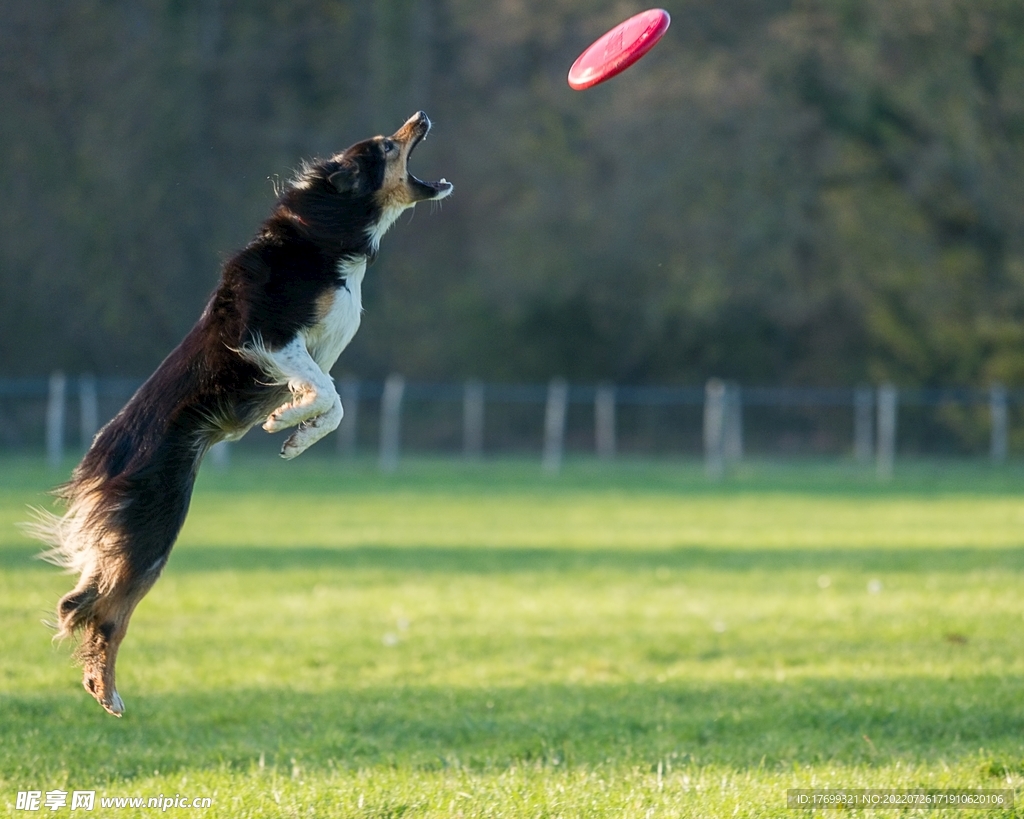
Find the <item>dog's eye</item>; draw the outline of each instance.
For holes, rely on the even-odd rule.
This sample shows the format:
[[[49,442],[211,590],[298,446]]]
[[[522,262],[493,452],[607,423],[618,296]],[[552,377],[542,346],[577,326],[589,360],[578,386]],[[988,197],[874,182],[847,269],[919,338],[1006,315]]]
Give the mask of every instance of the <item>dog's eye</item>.
[[[382,144],[385,155],[389,155],[395,152],[396,146],[394,142],[389,139],[385,139]]]

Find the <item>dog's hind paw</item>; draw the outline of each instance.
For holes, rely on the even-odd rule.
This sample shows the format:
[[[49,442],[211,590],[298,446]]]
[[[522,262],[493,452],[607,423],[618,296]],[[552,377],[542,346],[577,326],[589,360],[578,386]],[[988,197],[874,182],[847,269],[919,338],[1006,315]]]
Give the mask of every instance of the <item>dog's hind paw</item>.
[[[120,718],[123,714],[125,709],[123,701],[115,689],[106,700],[100,701],[101,706],[109,713],[116,717]]]
[[[87,669],[83,678],[83,686],[109,714],[119,718],[123,715],[125,708],[123,701],[116,689],[113,685],[105,684],[101,676],[90,674]]]

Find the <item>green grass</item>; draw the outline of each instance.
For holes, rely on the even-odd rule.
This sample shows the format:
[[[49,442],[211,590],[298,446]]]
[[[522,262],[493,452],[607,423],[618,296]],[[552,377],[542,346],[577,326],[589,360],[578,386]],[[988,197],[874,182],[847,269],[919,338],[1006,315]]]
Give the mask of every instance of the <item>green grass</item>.
[[[343,464],[309,456],[294,463],[240,460],[225,474],[203,471],[188,522],[164,576],[138,609],[119,662],[119,688],[128,709],[122,721],[109,717],[82,691],[66,645],[52,645],[41,623],[71,580],[32,558],[36,548],[13,526],[59,477],[26,461],[0,461],[0,809],[14,816],[18,790],[96,790],[99,796],[211,796],[210,816],[638,816],[788,816],[786,789],[801,787],[1009,787],[1024,795],[1024,469],[930,463],[906,466],[889,485],[842,465],[749,465],[718,487],[707,484],[696,464],[572,462],[558,478],[543,478],[535,463],[464,464],[410,461],[394,476],[380,476],[371,463]],[[152,815],[153,810],[121,809],[110,816]]]

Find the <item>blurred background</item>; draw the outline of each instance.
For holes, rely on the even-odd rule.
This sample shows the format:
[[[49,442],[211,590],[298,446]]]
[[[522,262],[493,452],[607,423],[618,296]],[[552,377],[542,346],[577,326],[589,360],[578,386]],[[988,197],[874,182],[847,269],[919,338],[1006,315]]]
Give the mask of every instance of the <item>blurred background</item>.
[[[418,108],[428,112],[436,128],[412,160],[414,174],[454,181],[456,194],[434,212],[424,206],[394,227],[366,281],[364,325],[333,374],[378,384],[391,372],[425,383],[545,383],[556,375],[574,383],[702,389],[710,377],[771,388],[849,388],[890,382],[921,397],[933,390],[1009,388],[1011,428],[1024,371],[1024,4],[1012,0],[664,0],[674,21],[662,43],[630,71],[585,93],[569,90],[565,75],[575,56],[603,31],[645,6],[605,0],[297,0],[291,2],[154,0],[0,3],[0,378],[38,378],[54,371],[143,379],[190,328],[215,285],[221,261],[247,242],[274,202],[274,181],[287,179],[305,157],[332,153],[365,136],[391,132]],[[933,414],[954,448],[988,450],[991,413],[980,394]],[[846,452],[855,436],[838,432],[821,445]]]

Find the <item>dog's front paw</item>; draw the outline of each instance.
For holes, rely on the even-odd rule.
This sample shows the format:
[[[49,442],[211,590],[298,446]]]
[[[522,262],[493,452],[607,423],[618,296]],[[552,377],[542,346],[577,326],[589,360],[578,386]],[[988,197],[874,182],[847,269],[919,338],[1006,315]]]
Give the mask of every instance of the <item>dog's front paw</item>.
[[[302,424],[315,424],[318,420],[331,405],[330,397],[325,390],[320,391],[310,388],[296,389],[292,390],[295,396],[294,400],[278,407],[272,411],[263,424],[263,428],[268,432],[274,433]]]
[[[282,458],[289,460],[297,456],[338,427],[343,413],[340,400],[336,400],[334,404],[328,412],[312,418],[300,424],[298,428],[283,444],[280,454]]]
[[[325,416],[319,415],[301,423],[295,431],[285,440],[280,452],[282,458],[290,460],[298,456],[320,439],[330,430],[324,428]]]
[[[291,460],[301,454],[313,444],[319,438],[314,438],[309,435],[308,427],[302,426],[285,440],[280,452],[280,457],[286,460]]]

